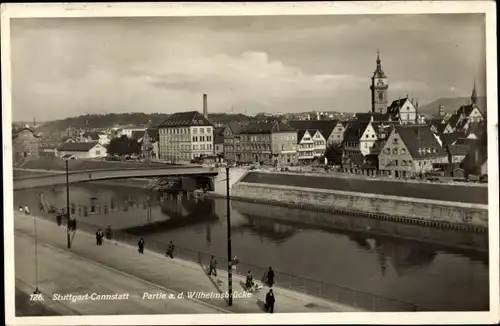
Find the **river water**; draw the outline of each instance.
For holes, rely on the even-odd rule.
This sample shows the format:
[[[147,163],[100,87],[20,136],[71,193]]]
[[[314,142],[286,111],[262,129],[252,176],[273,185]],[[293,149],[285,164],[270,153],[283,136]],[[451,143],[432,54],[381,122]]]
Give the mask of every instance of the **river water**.
[[[348,216],[342,216],[233,201],[231,205],[232,250],[246,265],[271,266],[278,271],[414,304],[419,307],[448,311],[489,309],[489,279],[487,234],[472,234],[449,230],[442,230]],[[82,222],[104,227],[109,224],[115,229],[144,237],[146,242],[167,243],[171,240],[178,246],[213,254],[225,257],[227,245],[226,201],[222,199],[184,199],[180,201],[166,196],[155,198],[140,188],[120,185],[86,184],[82,185],[71,185],[70,200],[75,206],[75,217]],[[60,186],[45,189],[39,188],[15,192],[15,205],[29,205],[38,213],[39,194],[43,193],[49,203],[59,208],[64,207],[66,202],[66,188]]]

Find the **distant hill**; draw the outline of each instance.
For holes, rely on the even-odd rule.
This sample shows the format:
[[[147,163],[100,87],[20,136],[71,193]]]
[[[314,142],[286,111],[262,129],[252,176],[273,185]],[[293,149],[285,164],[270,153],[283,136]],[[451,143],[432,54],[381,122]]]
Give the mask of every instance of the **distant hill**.
[[[455,98],[441,98],[430,103],[425,105],[419,106],[419,113],[426,115],[433,115],[433,116],[437,115],[440,104],[444,106],[445,112],[453,113],[460,108],[460,106],[470,103],[470,97],[459,97]],[[477,105],[479,109],[483,114],[486,113],[486,97],[478,97],[477,101]]]
[[[116,114],[112,113],[110,114],[89,114],[76,117],[72,117],[61,120],[50,121],[42,124],[42,125],[36,129],[40,132],[51,132],[64,131],[70,126],[73,128],[109,128],[115,125],[144,125],[149,124],[154,126],[162,123],[170,114],[155,113],[151,114],[141,113],[132,113]],[[209,120],[215,123],[226,124],[231,121],[248,121],[250,118],[242,114],[230,114],[217,113],[213,114],[209,114]]]

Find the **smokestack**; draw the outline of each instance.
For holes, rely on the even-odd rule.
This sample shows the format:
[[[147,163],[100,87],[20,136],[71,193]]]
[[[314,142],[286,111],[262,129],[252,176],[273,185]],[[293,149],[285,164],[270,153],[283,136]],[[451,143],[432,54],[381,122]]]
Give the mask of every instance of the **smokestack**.
[[[207,94],[203,94],[203,116],[207,119],[208,119],[208,115],[207,102]]]

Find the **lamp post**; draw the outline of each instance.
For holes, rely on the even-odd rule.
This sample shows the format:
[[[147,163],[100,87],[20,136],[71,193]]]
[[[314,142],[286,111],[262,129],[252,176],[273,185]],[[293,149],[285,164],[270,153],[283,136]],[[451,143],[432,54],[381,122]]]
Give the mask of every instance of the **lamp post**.
[[[231,242],[231,221],[230,214],[231,210],[230,205],[230,175],[229,177],[230,168],[226,166],[226,193],[227,215],[227,243],[228,265],[228,306],[232,306],[233,297],[232,292],[232,263]]]
[[[34,233],[34,240],[35,254],[34,259],[35,257],[35,284],[36,288],[35,289],[34,294],[39,294],[40,292],[38,286],[38,273],[37,254],[37,238],[36,219],[35,214],[33,214]]]
[[[71,247],[70,228],[70,209],[69,190],[69,176],[68,159],[65,160],[66,178],[66,206],[67,226],[67,248],[70,249]]]

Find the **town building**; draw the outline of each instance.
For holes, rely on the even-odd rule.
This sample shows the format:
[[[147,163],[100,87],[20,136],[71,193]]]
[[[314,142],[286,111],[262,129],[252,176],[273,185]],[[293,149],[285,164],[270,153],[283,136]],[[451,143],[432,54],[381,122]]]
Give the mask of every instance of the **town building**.
[[[170,116],[158,127],[159,133],[159,160],[175,162],[182,161],[190,161],[202,157],[213,155],[213,125],[201,114],[197,111],[175,113]]]
[[[97,142],[89,143],[91,142],[64,142],[58,149],[56,155],[62,157],[66,155],[75,157],[79,159],[90,159],[103,157],[107,157],[107,151],[106,147],[102,145]]]
[[[435,134],[440,135],[442,134],[446,127],[446,120],[442,117],[438,117],[440,118],[431,118],[428,122],[429,126],[430,124],[431,129]]]
[[[278,121],[274,122],[251,123],[245,126],[240,133],[240,138],[241,162],[250,163],[255,162],[263,164],[296,164],[298,160],[297,151],[297,131],[287,124]]]
[[[224,128],[224,143],[223,148],[224,154],[224,158],[226,161],[239,162],[241,161],[241,145],[240,132],[244,129],[246,125],[239,122],[231,122]]]
[[[388,114],[392,115],[393,119],[400,122],[402,124],[417,124],[422,122],[420,116],[417,111],[417,106],[416,102],[412,101],[408,97],[401,99],[393,101],[387,109]]]
[[[158,159],[158,149],[159,137],[159,133],[158,129],[148,128],[143,134],[141,138],[141,147],[144,158],[148,161],[152,159]]]
[[[81,138],[82,142],[97,142],[102,145],[104,146],[109,144],[110,140],[107,134],[100,132],[85,132]]]
[[[391,175],[397,177],[408,177],[423,173],[431,172],[434,168],[433,164],[440,163],[447,163],[448,159],[447,154],[438,141],[428,125],[396,125],[389,136],[379,156],[379,170],[384,174]]]
[[[343,121],[338,120],[301,120],[289,121],[288,123],[290,126],[298,131],[301,130],[308,130],[310,129],[319,130],[325,140],[327,145],[337,144],[341,144],[343,140],[345,129],[347,123]]]
[[[320,131],[316,129],[309,129],[303,130],[298,130],[298,144],[297,151],[298,159],[300,163],[304,163],[319,159],[324,156],[326,148],[326,141]]]
[[[148,128],[145,126],[141,125],[138,125],[134,126],[128,126],[120,128],[117,135],[119,137],[125,135],[129,138],[133,138],[132,136],[133,132],[143,132]]]
[[[13,161],[18,162],[23,161],[27,159],[35,159],[39,157],[40,145],[41,138],[33,129],[26,127],[17,130],[13,130],[12,137]]]
[[[473,175],[488,175],[487,155],[488,157],[487,148],[487,133],[485,132],[479,136],[479,137],[469,148],[469,150],[465,157],[461,162],[461,166],[464,170],[466,176]]]
[[[219,157],[223,157],[224,155],[224,137],[225,127],[216,127],[218,128],[214,128],[214,155]]]

